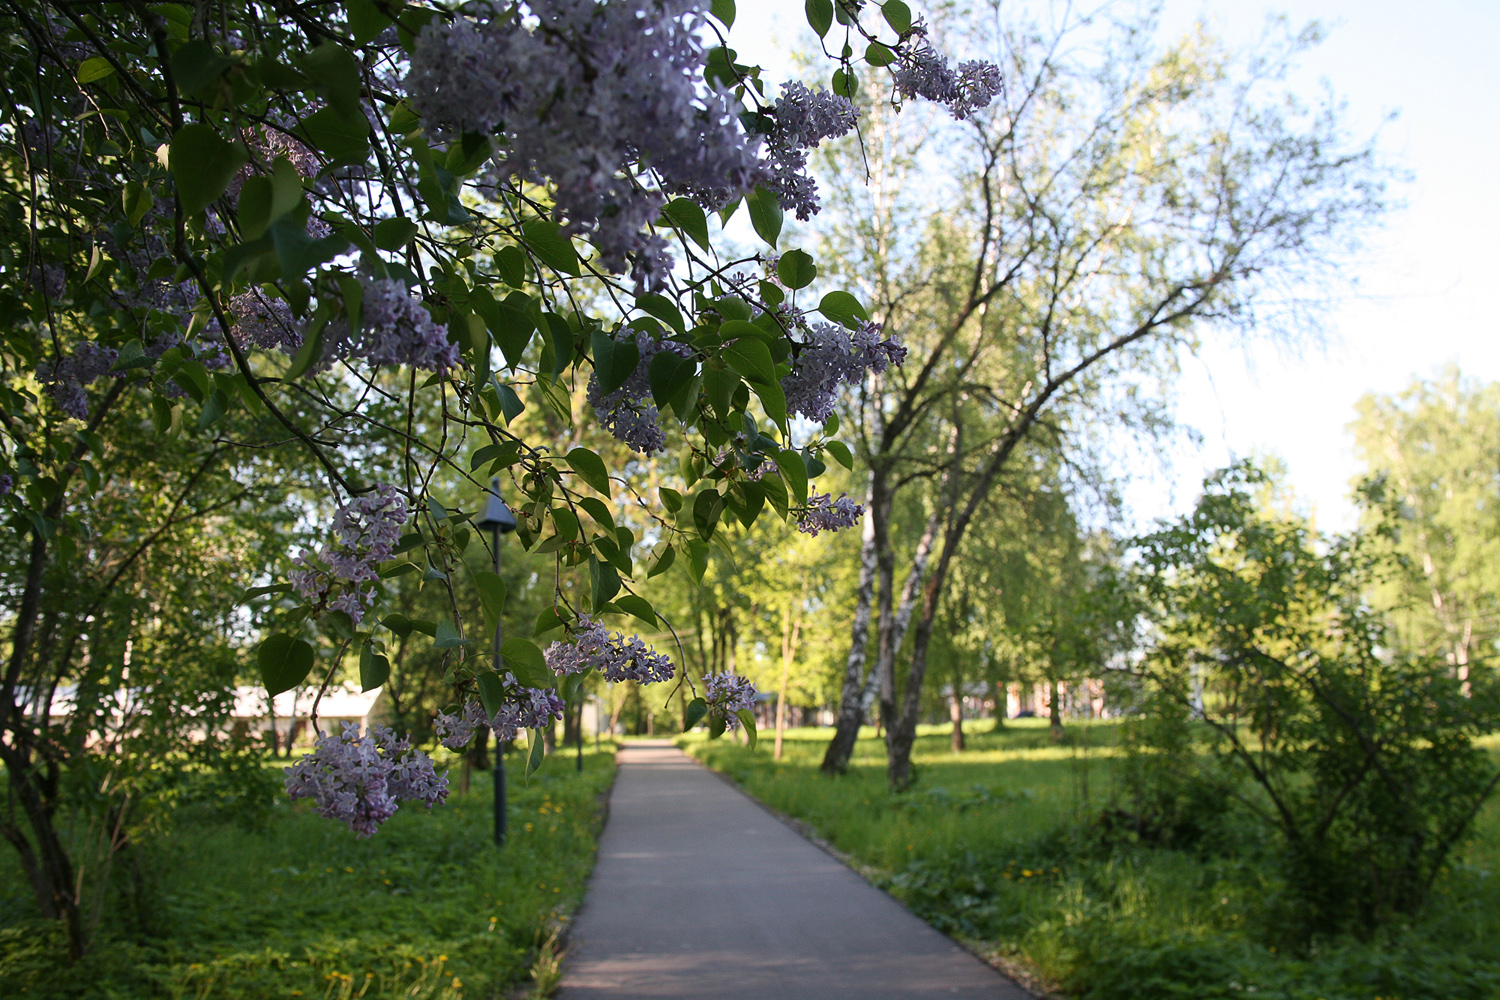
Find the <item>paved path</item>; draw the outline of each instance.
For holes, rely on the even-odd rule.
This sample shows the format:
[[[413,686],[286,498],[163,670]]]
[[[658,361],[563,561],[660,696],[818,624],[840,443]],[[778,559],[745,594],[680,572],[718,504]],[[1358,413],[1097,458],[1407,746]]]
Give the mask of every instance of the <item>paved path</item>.
[[[560,996],[566,1000],[645,1000],[650,997],[710,1000],[905,1000],[909,998],[962,998],[966,1000],[1030,1000],[1030,995],[915,917],[734,788],[670,745],[634,744],[623,748],[597,865],[575,928]]]

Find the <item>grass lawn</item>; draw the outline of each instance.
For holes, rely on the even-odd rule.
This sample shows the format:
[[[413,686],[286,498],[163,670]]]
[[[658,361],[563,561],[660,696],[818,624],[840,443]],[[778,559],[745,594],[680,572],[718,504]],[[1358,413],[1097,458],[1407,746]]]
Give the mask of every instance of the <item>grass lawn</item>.
[[[97,998],[396,998],[427,1000],[510,996],[534,975],[543,987],[557,975],[554,934],[580,903],[600,829],[600,799],[614,777],[613,747],[606,743],[602,752],[586,751],[582,776],[575,773],[572,752],[549,760],[526,785],[518,752],[509,759],[509,841],[502,849],[492,843],[491,776],[477,773],[471,791],[431,811],[406,805],[372,838],[358,841],[346,828],[280,796],[269,822],[259,829],[184,817],[173,831],[138,848],[144,888],[138,905],[120,905],[105,922],[95,952],[75,968],[60,960],[64,944],[56,926],[39,919],[8,846],[0,855],[0,998]]]
[[[1272,905],[1280,888],[1264,855],[1215,856],[1140,847],[1100,850],[1089,822],[1108,805],[1115,784],[1114,725],[1071,723],[1069,744],[1054,745],[1044,720],[1015,720],[996,733],[988,721],[973,723],[967,753],[951,753],[947,726],[922,727],[914,755],[919,780],[915,791],[894,797],[886,790],[884,746],[865,731],[846,776],[829,781],[817,769],[831,729],[791,730],[782,763],[771,760],[769,733],[755,753],[730,741],[685,737],[684,747],[774,808],[804,821],[921,916],[1014,971],[1032,987],[1095,1000],[1141,1000],[1234,997],[1286,1000],[1443,1000],[1500,996],[1500,800],[1486,805],[1475,837],[1445,876],[1423,920],[1370,942],[1328,941],[1309,954],[1278,953]]]

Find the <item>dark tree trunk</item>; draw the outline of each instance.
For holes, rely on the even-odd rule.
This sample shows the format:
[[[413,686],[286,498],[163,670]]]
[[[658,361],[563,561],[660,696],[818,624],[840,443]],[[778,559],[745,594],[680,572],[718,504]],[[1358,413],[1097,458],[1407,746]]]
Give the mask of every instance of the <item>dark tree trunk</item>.
[[[960,684],[955,683],[949,701],[949,712],[952,725],[951,740],[951,747],[954,753],[965,751],[965,738],[963,730],[963,702]]]
[[[1049,682],[1049,717],[1052,739],[1061,740],[1065,735],[1065,731],[1061,716],[1060,694],[1058,681],[1052,678]]]

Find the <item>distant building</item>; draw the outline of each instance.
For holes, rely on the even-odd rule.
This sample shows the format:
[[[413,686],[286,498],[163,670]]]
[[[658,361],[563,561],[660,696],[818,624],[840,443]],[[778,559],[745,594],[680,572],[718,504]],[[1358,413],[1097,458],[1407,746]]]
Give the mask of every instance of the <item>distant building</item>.
[[[265,687],[242,685],[236,687],[232,723],[243,731],[268,734],[274,729],[276,746],[284,747],[291,743],[311,743],[314,738],[310,728],[310,714],[318,693],[318,687],[303,687],[278,694],[271,705]],[[389,699],[384,697],[384,687],[364,692],[355,684],[348,683],[328,688],[318,705],[318,726],[325,735],[340,733],[344,722],[356,723],[362,732],[368,732],[371,726],[387,722],[390,716]]]

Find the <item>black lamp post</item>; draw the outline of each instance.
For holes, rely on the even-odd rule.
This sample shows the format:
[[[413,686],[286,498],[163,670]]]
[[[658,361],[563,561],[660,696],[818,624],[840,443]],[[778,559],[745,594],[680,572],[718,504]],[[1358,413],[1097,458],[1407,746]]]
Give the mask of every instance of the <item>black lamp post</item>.
[[[515,516],[499,495],[499,479],[493,478],[483,515],[476,525],[478,529],[491,531],[494,573],[500,574],[500,537],[515,530],[517,525]],[[504,844],[507,827],[506,776],[504,761],[505,746],[497,739],[495,762],[493,769],[494,795],[494,838],[497,845]],[[496,671],[503,673],[504,669],[501,648],[503,638],[501,620],[497,617],[494,639],[494,666]]]

